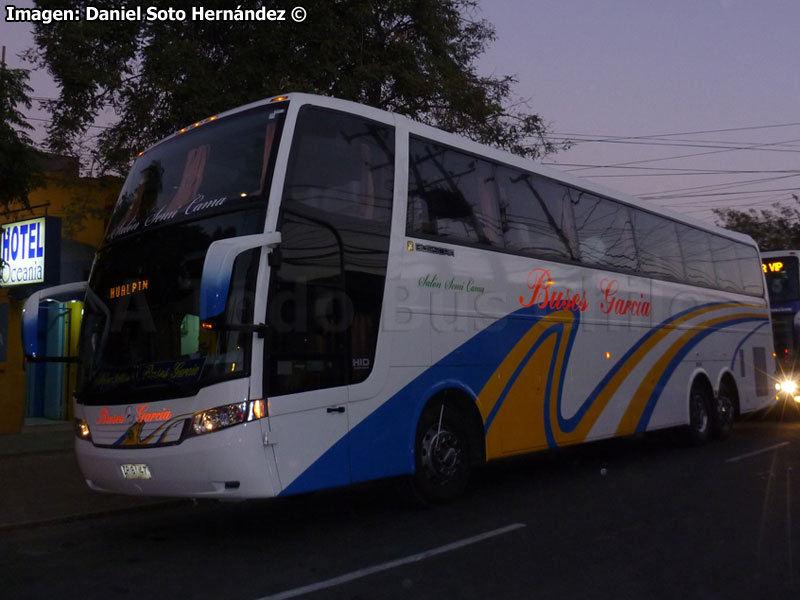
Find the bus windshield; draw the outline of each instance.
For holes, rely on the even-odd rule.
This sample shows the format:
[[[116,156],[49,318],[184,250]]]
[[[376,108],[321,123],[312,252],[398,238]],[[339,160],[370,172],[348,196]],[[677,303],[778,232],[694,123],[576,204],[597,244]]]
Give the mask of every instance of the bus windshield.
[[[272,167],[286,108],[286,103],[268,107],[261,107],[196,126],[153,147],[139,157],[126,180],[112,215],[106,236],[106,243],[156,226],[199,217],[262,199],[270,183],[268,172]]]
[[[800,279],[798,271],[798,257],[786,256],[784,257],[765,259],[763,265],[770,301],[771,303],[795,301],[800,299]]]
[[[263,232],[269,184],[280,135],[283,109],[272,107],[252,110],[213,122],[166,141],[142,156],[134,166],[121,193],[103,246],[97,253],[89,283],[80,339],[81,360],[75,398],[83,404],[114,404],[135,401],[146,390],[149,399],[194,395],[201,386],[225,379],[247,376],[252,335],[239,326],[251,324],[259,253],[255,250],[243,253],[235,260],[225,312],[209,321],[199,320],[199,293],[203,264],[209,247],[213,241]]]

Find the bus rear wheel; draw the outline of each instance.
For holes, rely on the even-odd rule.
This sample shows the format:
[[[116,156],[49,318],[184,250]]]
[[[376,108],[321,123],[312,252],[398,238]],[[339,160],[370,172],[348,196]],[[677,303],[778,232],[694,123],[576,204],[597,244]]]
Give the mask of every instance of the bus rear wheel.
[[[436,403],[423,411],[418,425],[415,446],[415,472],[411,479],[415,491],[423,502],[433,504],[440,504],[450,502],[462,494],[467,485],[471,468],[471,455],[465,420],[457,409],[445,403]]]
[[[686,431],[689,442],[695,445],[702,445],[708,440],[711,428],[712,398],[706,387],[699,382],[695,382],[692,386],[689,401],[689,424]]]
[[[713,402],[713,408],[710,415],[711,435],[714,439],[720,440],[728,437],[732,431],[734,418],[734,404],[727,396],[719,395]]]

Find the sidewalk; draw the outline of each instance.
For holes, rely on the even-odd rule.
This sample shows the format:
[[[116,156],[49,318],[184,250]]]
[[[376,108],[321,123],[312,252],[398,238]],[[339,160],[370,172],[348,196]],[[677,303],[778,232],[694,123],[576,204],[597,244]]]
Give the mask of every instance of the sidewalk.
[[[0,435],[0,458],[28,454],[33,454],[51,451],[70,451],[73,446],[73,433],[71,423],[55,421],[48,422],[43,419],[37,420],[32,424],[26,423],[21,433]]]
[[[0,435],[0,531],[15,528],[62,521],[143,507],[165,502],[165,500],[102,494],[89,490],[80,473],[73,449],[74,441],[71,423],[56,423],[27,425],[20,434]]]

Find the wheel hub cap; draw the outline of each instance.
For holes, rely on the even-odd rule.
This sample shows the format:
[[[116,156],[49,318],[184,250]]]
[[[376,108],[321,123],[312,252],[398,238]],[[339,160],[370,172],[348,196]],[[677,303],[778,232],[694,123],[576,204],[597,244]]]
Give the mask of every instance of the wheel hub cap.
[[[422,441],[422,463],[428,473],[439,478],[449,478],[456,472],[461,461],[461,448],[457,437],[452,432],[445,430],[438,431],[433,428],[427,432]]]

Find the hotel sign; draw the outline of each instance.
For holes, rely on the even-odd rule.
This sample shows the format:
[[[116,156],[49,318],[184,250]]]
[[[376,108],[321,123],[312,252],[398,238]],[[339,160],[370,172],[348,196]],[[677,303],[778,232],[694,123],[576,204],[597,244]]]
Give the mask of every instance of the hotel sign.
[[[6,362],[7,360],[8,337],[9,323],[9,303],[4,302],[0,304],[0,363]]]
[[[0,283],[4,287],[47,283],[58,284],[60,260],[60,219],[52,217],[42,217],[0,226]]]

